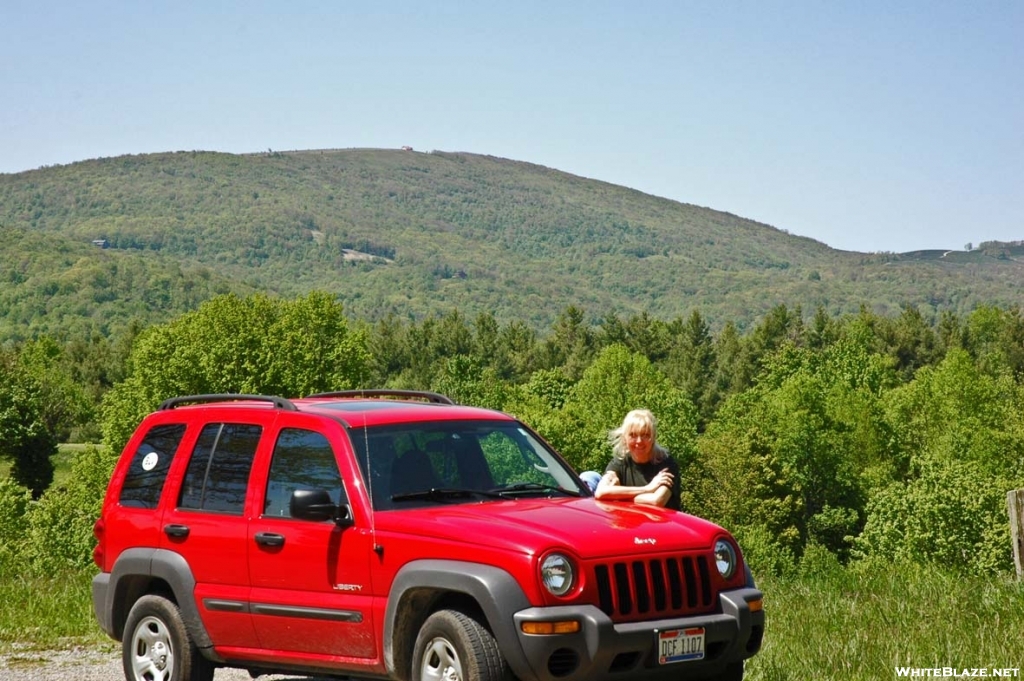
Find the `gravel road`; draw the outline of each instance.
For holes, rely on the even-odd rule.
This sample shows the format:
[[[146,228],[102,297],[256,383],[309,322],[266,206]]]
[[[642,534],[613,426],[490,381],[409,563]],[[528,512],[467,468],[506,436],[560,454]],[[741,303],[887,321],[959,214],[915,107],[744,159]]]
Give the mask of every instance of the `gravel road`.
[[[42,651],[7,651],[0,654],[0,681],[65,681],[70,678],[79,681],[120,681],[124,679],[121,663],[120,648],[116,646],[101,646],[93,648],[74,648],[66,650]],[[213,681],[252,681],[247,671],[236,669],[217,669]],[[294,677],[269,675],[259,677],[259,681],[316,681],[307,677]]]

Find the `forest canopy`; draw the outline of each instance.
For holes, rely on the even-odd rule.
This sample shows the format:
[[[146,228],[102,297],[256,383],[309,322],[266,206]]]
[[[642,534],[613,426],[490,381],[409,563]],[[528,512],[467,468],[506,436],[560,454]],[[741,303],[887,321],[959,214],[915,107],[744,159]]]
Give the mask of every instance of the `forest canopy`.
[[[551,326],[563,310],[573,305],[592,315],[649,315],[666,321],[698,309],[716,332],[730,321],[744,332],[780,303],[835,316],[857,313],[862,305],[879,315],[896,316],[909,304],[934,323],[944,310],[966,315],[980,305],[1009,306],[1022,299],[1024,244],[985,243],[965,251],[929,250],[898,254],[849,252],[723,211],[673,201],[532,164],[476,154],[351,149],[242,155],[190,152],[121,156],[0,176],[0,343],[50,335],[98,333],[110,338],[136,322],[162,323],[216,295],[256,293],[292,298],[317,290],[334,294],[352,316],[375,321],[391,315],[419,320],[458,309],[471,318],[486,311],[503,324],[519,320],[539,332]]]
[[[540,432],[578,470],[603,469],[610,455],[606,435],[630,408],[652,408],[659,421],[659,438],[681,463],[683,509],[729,527],[756,568],[780,573],[793,568],[807,550],[824,550],[843,562],[877,560],[934,563],[956,571],[998,573],[1013,569],[1004,495],[1024,485],[1024,320],[1018,308],[981,307],[965,317],[947,313],[933,326],[911,307],[891,318],[865,310],[836,318],[778,306],[744,333],[729,323],[716,333],[698,311],[666,322],[646,315],[605,315],[594,325],[583,310],[571,306],[542,334],[520,321],[503,323],[485,312],[470,320],[457,311],[416,321],[391,316],[375,321],[351,318],[332,295],[316,291],[295,299],[225,294],[169,321],[137,330],[130,344],[35,341],[5,353],[6,380],[0,388],[0,405],[29,404],[33,410],[1,419],[5,459],[20,462],[17,442],[36,437],[102,436],[109,456],[118,451],[143,415],[174,394],[261,393],[299,396],[325,390],[366,387],[434,390],[460,401],[513,413]],[[12,478],[28,489],[35,489],[12,467]],[[44,395],[77,396],[60,404]],[[16,429],[27,422],[39,424],[36,429]]]

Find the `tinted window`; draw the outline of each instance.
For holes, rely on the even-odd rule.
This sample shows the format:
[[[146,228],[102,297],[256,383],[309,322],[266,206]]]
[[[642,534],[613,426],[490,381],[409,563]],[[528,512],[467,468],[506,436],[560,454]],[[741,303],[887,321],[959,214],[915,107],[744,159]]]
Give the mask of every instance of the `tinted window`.
[[[203,428],[189,463],[179,500],[179,508],[242,514],[250,470],[262,430],[261,426],[244,424],[208,424]]]
[[[350,436],[361,471],[371,496],[375,510],[385,510],[437,503],[477,503],[503,493],[505,498],[518,498],[521,492],[507,490],[509,486],[538,485],[538,489],[521,491],[522,496],[546,494],[559,495],[558,487],[577,494],[583,490],[573,472],[541,441],[518,422],[504,420],[491,421],[442,421],[352,429]],[[480,491],[485,494],[420,499],[402,497],[433,489]]]
[[[334,453],[327,439],[319,433],[297,429],[283,429],[280,434],[273,454],[263,514],[278,517],[291,517],[289,503],[292,492],[298,489],[324,489],[328,491],[334,504],[341,504],[345,498],[340,475]]]
[[[186,429],[184,424],[169,424],[156,426],[149,430],[133,457],[122,487],[119,501],[122,505],[149,508],[156,508],[170,464]]]

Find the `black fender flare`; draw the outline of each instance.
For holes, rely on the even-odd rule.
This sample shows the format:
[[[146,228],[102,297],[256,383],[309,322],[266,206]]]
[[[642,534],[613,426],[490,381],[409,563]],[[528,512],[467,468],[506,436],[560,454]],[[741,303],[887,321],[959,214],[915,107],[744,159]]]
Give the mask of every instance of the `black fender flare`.
[[[401,568],[393,581],[385,611],[384,630],[384,661],[389,675],[400,677],[396,667],[405,660],[396,661],[396,637],[404,640],[413,634],[404,628],[402,606],[416,592],[422,590],[464,594],[474,600],[479,606],[506,660],[518,678],[532,678],[533,674],[516,632],[513,614],[532,605],[514,577],[504,569],[490,565],[461,561],[437,559],[424,559],[410,562]]]
[[[109,613],[122,612],[121,616],[110,619],[118,637],[123,636],[123,627],[130,604],[123,601],[129,596],[125,587],[132,578],[140,577],[160,579],[168,585],[173,594],[186,628],[198,648],[209,652],[213,644],[203,624],[194,598],[195,580],[187,561],[178,553],[164,549],[146,548],[133,548],[125,551],[119,556],[111,572],[106,597],[105,610]]]

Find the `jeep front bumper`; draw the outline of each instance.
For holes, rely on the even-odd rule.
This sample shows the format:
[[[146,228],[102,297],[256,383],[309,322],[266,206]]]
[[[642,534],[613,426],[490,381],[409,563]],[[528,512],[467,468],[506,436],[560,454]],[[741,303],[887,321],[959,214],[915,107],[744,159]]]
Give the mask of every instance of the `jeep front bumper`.
[[[620,680],[697,679],[716,676],[757,653],[761,646],[765,617],[761,605],[762,594],[758,589],[744,588],[719,593],[720,612],[698,616],[616,624],[596,606],[535,607],[517,612],[514,616],[515,627],[525,660],[509,660],[515,672],[524,680],[561,681],[612,679]],[[704,628],[704,658],[699,660],[659,664],[658,635],[663,632],[698,627]],[[570,634],[535,635],[523,633],[523,624],[566,621],[579,620],[580,631]],[[529,667],[529,675],[521,667],[524,663]]]

